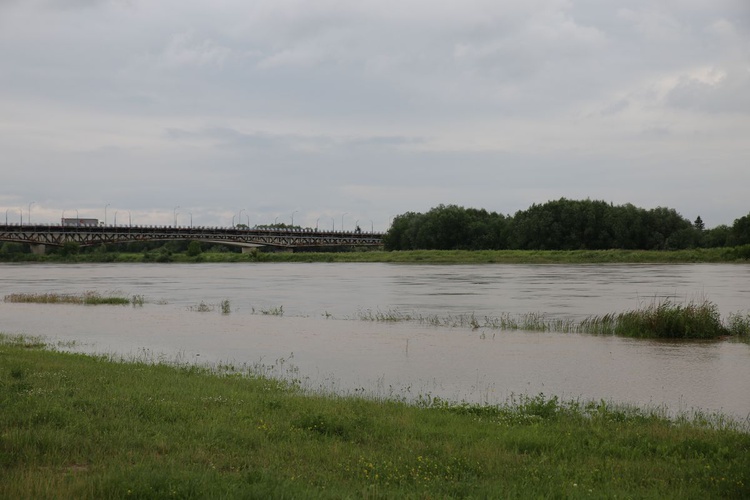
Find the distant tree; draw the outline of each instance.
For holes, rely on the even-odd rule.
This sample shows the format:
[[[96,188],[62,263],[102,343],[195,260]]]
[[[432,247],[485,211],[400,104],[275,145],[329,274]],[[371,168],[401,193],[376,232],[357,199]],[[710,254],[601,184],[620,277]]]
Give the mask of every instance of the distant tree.
[[[693,225],[698,231],[702,231],[705,229],[705,225],[702,219],[699,214],[695,220],[693,224]]]
[[[731,245],[741,245],[750,244],[750,214],[748,214],[735,220],[731,230]]]
[[[202,248],[200,242],[193,240],[188,245],[186,253],[188,256],[193,257],[200,255],[202,252]]]
[[[720,225],[713,228],[705,230],[702,235],[701,243],[703,247],[710,248],[723,247],[728,246],[731,236],[731,228],[726,225]]]
[[[78,254],[80,250],[80,244],[74,241],[66,241],[60,249],[59,253],[64,256],[73,255]]]

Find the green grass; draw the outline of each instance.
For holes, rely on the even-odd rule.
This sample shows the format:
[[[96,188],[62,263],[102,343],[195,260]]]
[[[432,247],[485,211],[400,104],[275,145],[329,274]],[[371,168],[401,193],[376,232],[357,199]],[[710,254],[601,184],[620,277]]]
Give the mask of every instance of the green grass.
[[[40,294],[20,293],[6,295],[3,301],[14,303],[32,303],[55,304],[110,305],[143,305],[143,296],[134,295],[132,300],[125,297],[115,296],[104,296],[96,292],[88,291],[81,294],[69,294],[47,293]]]
[[[13,261],[40,262],[105,262],[128,263],[157,262],[205,263],[252,262],[370,262],[393,263],[455,264],[510,263],[526,264],[629,263],[695,263],[748,262],[748,252],[746,247],[723,247],[719,248],[666,251],[614,250],[535,251],[531,250],[439,250],[387,251],[366,249],[341,252],[252,252],[243,254],[230,252],[204,252],[196,256],[180,253],[165,255],[152,253],[147,256],[143,253],[99,252],[68,255],[51,254],[39,256],[32,254],[14,254],[0,258]]]
[[[553,396],[517,397],[498,407],[457,404],[427,397],[415,406],[396,401],[304,394],[294,387],[249,373],[231,374],[194,366],[169,366],[142,362],[116,363],[106,358],[47,351],[39,339],[4,336],[0,350],[0,498],[580,498],[747,498],[750,494],[750,436],[747,429],[720,416],[691,416],[669,421],[657,410],[647,411],[605,403],[562,402]]]

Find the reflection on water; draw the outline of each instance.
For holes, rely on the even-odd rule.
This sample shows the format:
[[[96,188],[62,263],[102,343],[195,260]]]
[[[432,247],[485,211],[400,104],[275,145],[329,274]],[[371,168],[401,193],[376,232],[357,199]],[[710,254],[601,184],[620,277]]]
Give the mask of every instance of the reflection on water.
[[[98,352],[137,353],[144,350],[190,360],[258,364],[294,367],[294,375],[311,388],[410,397],[429,395],[478,402],[499,402],[514,393],[557,395],[566,398],[603,399],[647,405],[666,405],[673,410],[718,410],[745,419],[750,413],[750,399],[746,384],[750,377],[750,345],[731,342],[665,342],[569,334],[435,328],[403,323],[389,324],[347,320],[361,310],[397,310],[440,315],[471,313],[490,316],[541,311],[566,318],[626,310],[659,296],[681,300],[707,298],[718,304],[722,313],[746,311],[750,302],[750,266],[712,265],[632,266],[569,266],[547,265],[424,266],[369,264],[286,264],[168,265],[0,265],[0,294],[95,291],[144,295],[149,302],[144,308],[98,306],[94,307],[0,303],[0,331],[41,335],[80,342],[85,349]],[[200,301],[216,304],[225,299],[231,300],[232,314],[190,312]],[[258,311],[283,305],[285,317],[258,315]]]

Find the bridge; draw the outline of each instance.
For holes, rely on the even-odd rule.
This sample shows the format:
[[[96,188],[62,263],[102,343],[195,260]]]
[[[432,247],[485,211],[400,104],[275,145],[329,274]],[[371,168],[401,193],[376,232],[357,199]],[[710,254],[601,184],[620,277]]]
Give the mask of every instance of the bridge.
[[[240,246],[244,250],[261,246],[270,246],[284,249],[326,247],[375,247],[382,246],[383,233],[355,231],[351,232],[337,231],[320,231],[311,229],[266,227],[262,228],[246,228],[150,226],[96,226],[36,225],[0,224],[0,241],[4,241],[30,244],[34,253],[43,254],[47,246],[62,246],[69,242],[74,242],[83,247],[104,244],[119,244],[138,241],[194,240]]]

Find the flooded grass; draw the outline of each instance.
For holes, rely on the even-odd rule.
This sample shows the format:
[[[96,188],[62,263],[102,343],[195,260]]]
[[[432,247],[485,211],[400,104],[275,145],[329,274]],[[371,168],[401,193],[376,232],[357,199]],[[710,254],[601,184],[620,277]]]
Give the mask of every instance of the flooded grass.
[[[505,313],[495,317],[478,317],[472,314],[442,316],[414,314],[392,310],[387,311],[371,310],[360,311],[357,316],[359,320],[381,322],[412,322],[439,327],[458,327],[475,329],[520,330],[546,332],[579,333],[647,338],[713,339],[725,337],[733,337],[750,340],[750,314],[731,313],[726,322],[722,320],[717,306],[708,300],[698,303],[676,304],[666,299],[635,310],[624,312],[590,316],[582,320],[551,318],[545,313],[528,313],[513,315]]]
[[[750,494],[750,433],[731,421],[698,415],[668,420],[656,410],[643,410],[607,402],[566,402],[543,395],[515,397],[501,405],[476,405],[425,397],[418,403],[306,394],[293,386],[252,373],[223,373],[193,365],[174,366],[141,362],[115,363],[104,357],[57,352],[30,347],[40,341],[0,336],[0,420],[2,481],[0,487],[1,498],[574,498],[747,498]]]
[[[70,294],[48,293],[39,294],[27,293],[20,293],[5,295],[4,302],[17,303],[59,304],[105,305],[130,305],[132,300],[125,297],[108,295],[106,296],[94,291],[88,291],[81,294]],[[140,296],[134,296],[132,301],[133,305],[142,305],[142,298],[137,298]]]

